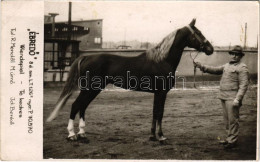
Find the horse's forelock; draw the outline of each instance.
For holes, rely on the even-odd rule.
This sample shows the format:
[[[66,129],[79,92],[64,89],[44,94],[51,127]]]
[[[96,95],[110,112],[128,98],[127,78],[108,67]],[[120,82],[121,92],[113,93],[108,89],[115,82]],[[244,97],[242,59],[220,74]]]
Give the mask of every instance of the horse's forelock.
[[[153,48],[147,50],[146,52],[147,58],[156,62],[159,62],[165,59],[168,55],[171,47],[175,38],[175,36],[177,32],[177,30],[174,31],[168,35],[159,43]]]

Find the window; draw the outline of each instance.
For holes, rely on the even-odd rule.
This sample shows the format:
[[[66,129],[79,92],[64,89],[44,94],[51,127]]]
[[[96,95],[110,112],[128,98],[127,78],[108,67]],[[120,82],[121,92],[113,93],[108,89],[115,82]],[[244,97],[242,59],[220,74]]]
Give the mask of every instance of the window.
[[[45,43],[44,46],[44,68],[45,70],[52,69],[57,69],[59,65],[58,64],[59,58],[58,43]]]
[[[101,44],[101,38],[96,37],[95,39],[94,37],[94,43],[99,44]]]

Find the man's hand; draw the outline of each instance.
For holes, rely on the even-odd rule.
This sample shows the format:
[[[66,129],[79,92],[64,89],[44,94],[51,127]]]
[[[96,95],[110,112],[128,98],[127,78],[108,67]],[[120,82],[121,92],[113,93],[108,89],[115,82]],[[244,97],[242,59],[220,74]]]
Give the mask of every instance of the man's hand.
[[[202,66],[201,63],[197,62],[193,62],[195,67],[200,68],[200,70]]]
[[[234,107],[239,107],[239,101],[236,99],[234,99],[233,104]]]

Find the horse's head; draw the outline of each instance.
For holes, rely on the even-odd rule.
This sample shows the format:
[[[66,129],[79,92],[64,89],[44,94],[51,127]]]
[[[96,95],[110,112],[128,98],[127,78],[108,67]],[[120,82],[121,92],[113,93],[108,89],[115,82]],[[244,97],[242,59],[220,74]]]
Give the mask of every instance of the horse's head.
[[[213,53],[214,49],[210,42],[206,39],[200,31],[195,27],[196,19],[193,19],[189,25],[185,27],[187,27],[189,29],[190,33],[188,37],[188,47],[193,48],[194,48],[199,51],[204,52],[208,55],[211,55]]]

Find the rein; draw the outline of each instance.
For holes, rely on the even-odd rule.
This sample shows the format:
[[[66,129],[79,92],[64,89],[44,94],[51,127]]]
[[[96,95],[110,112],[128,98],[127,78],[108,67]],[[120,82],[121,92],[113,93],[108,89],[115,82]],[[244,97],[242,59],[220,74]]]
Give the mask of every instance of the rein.
[[[197,88],[195,83],[196,81],[196,65],[194,64],[194,70],[193,83],[193,87],[196,88]],[[194,58],[193,56],[192,58],[192,55],[190,51],[190,56],[193,62],[194,63],[196,62],[194,61],[198,55],[199,53],[198,51],[197,53]]]

